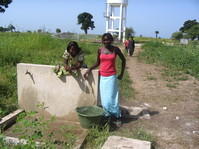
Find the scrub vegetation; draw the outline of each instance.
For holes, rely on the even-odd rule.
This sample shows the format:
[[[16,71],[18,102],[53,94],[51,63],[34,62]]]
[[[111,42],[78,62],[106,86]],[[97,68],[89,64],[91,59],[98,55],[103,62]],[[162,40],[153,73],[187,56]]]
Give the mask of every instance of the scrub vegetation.
[[[191,42],[190,44],[186,45],[181,45],[177,44],[171,45],[166,45],[160,42],[155,41],[157,42],[149,42],[147,43],[142,47],[144,50],[139,56],[140,59],[144,59],[149,63],[154,63],[163,65],[170,69],[165,72],[165,74],[176,76],[176,75],[180,75],[180,71],[191,75],[197,78],[199,78],[199,66],[198,68],[199,60],[199,45],[198,41]],[[181,78],[184,79],[186,78]]]

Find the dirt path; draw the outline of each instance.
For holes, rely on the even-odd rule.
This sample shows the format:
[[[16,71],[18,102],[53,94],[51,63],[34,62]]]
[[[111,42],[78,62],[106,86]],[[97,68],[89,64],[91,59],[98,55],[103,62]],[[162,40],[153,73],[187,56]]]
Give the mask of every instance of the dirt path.
[[[165,73],[165,68],[161,66],[151,65],[153,64],[147,64],[138,60],[137,56],[141,50],[140,45],[137,45],[135,50],[134,57],[127,57],[127,70],[133,82],[132,86],[135,90],[135,98],[121,104],[131,106],[141,106],[143,105],[148,106],[150,112],[150,119],[140,119],[125,123],[121,129],[126,128],[132,129],[137,128],[143,128],[146,132],[150,132],[154,136],[157,143],[156,149],[199,149],[199,81],[192,77],[187,75],[183,75],[171,77],[163,74]]]

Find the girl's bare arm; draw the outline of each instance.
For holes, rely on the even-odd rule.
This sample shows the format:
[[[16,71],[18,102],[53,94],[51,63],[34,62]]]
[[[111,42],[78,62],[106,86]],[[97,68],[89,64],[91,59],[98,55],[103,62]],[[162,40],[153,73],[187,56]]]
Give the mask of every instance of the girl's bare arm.
[[[123,78],[124,72],[126,65],[126,60],[123,54],[119,48],[116,48],[116,54],[118,55],[122,62],[121,65],[121,72],[118,76],[118,79],[122,80],[121,79]]]
[[[88,78],[88,74],[94,69],[98,67],[100,63],[100,49],[98,49],[97,59],[95,64],[88,69],[84,75],[84,78],[87,79]]]

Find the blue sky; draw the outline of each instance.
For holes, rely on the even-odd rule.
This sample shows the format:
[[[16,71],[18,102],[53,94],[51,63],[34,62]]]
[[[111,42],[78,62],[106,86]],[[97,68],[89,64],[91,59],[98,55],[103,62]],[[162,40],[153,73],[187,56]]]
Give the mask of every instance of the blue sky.
[[[62,32],[67,31],[78,33],[84,33],[80,29],[80,25],[77,25],[77,15],[83,12],[88,12],[93,15],[96,29],[92,30],[89,30],[88,33],[95,34],[103,34],[105,31],[105,18],[102,16],[105,11],[105,0],[71,0],[73,1],[65,0],[13,0],[6,12],[0,14],[0,26],[6,26],[12,23],[18,30],[23,31],[31,30],[44,29],[51,32],[55,32],[56,28],[60,28]],[[158,30],[159,32],[159,36],[163,38],[170,38],[171,34],[179,29],[183,24],[187,20],[191,20],[195,19],[199,22],[199,0],[128,0],[127,15],[127,27],[132,27],[135,31],[137,36],[141,35],[149,37],[155,37],[155,31]]]

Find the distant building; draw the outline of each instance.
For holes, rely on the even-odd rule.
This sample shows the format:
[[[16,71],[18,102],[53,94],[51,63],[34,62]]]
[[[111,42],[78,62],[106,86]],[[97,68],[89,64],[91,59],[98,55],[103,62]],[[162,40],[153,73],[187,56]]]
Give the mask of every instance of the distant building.
[[[183,44],[187,45],[189,43],[189,39],[182,38],[181,40],[180,38],[180,43]]]

